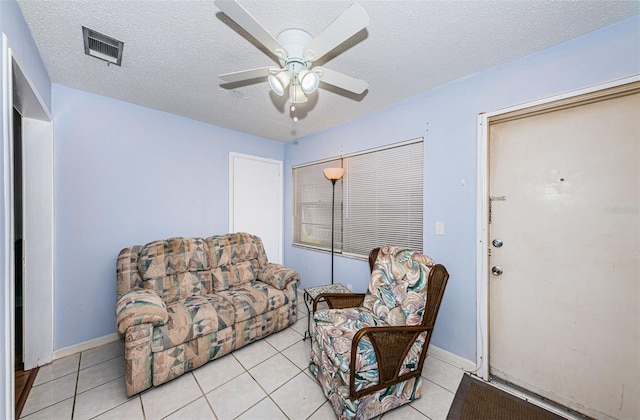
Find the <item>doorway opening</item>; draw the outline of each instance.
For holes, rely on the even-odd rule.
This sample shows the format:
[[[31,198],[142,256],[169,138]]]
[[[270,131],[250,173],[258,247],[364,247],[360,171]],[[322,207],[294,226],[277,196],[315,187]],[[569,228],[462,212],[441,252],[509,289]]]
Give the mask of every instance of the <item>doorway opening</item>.
[[[47,107],[28,77],[14,57],[7,38],[3,34],[2,53],[4,58],[2,67],[3,87],[3,145],[5,206],[2,217],[6,228],[3,246],[6,265],[4,280],[6,288],[4,311],[6,320],[4,331],[5,371],[4,380],[4,418],[14,418],[26,400],[25,394],[21,391],[23,387],[29,388],[35,377],[38,367],[50,362],[53,357],[53,134],[52,119]],[[28,374],[23,369],[31,370]],[[11,375],[11,370],[18,374]]]
[[[22,193],[23,189],[22,162],[22,135],[21,131],[22,121],[22,116],[14,106],[13,111],[13,148],[14,152],[13,161],[13,181],[14,201],[13,205],[14,217],[14,236],[15,268],[14,272],[15,320],[15,371],[24,371],[23,354],[23,268],[23,206],[23,200]],[[18,389],[16,393],[18,396]]]

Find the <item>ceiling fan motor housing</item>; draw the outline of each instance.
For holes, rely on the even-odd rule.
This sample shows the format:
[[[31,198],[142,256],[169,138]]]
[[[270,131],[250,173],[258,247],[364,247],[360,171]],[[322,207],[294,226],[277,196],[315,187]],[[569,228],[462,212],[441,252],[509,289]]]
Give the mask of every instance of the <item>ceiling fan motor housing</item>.
[[[305,46],[313,40],[313,38],[310,34],[303,30],[297,29],[288,29],[281,32],[276,38],[279,43],[284,47],[286,51],[276,51],[281,64],[283,67],[287,67],[289,63],[301,64],[306,68],[310,67],[311,61],[305,59],[303,52]]]

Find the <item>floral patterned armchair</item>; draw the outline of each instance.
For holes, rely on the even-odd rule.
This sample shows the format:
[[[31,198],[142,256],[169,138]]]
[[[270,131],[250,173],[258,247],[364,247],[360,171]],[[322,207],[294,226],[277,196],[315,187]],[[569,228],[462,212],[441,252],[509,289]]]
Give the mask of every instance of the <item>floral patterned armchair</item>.
[[[363,294],[320,294],[314,302],[314,324],[310,366],[310,370],[319,381],[325,394],[340,419],[369,419],[421,397],[422,391],[421,372],[438,311],[449,275],[445,267],[426,256],[398,246],[386,246],[372,250],[370,256],[371,276],[368,291]],[[317,310],[317,305],[321,300],[326,302],[329,308]]]

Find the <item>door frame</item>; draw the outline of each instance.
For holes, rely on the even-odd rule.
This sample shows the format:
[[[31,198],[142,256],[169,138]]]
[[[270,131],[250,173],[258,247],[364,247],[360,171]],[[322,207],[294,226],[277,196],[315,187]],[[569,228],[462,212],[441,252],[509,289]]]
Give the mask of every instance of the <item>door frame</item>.
[[[542,107],[561,100],[570,100],[578,96],[583,95],[640,81],[640,74],[611,81],[514,106],[493,111],[479,114],[477,118],[477,167],[476,240],[476,302],[477,308],[476,331],[476,365],[477,375],[484,380],[489,381],[489,337],[488,333],[489,313],[489,274],[489,234],[488,215],[489,171],[489,120],[498,116],[516,111],[523,111],[535,107]]]
[[[23,287],[23,308],[28,308],[31,318],[49,320],[39,324],[39,328],[25,328],[24,340],[29,342],[33,350],[29,361],[25,360],[25,368],[30,368],[50,362],[53,356],[54,301],[53,290],[54,261],[53,178],[53,120],[43,101],[18,59],[14,54],[7,36],[2,33],[2,102],[0,106],[2,110],[3,126],[2,139],[3,143],[4,187],[2,224],[5,230],[3,259],[5,263],[3,268],[5,301],[4,315],[5,325],[3,339],[8,356],[4,358],[5,379],[3,377],[5,393],[5,418],[15,417],[14,395],[15,391],[14,367],[15,361],[15,320],[14,316],[15,298],[14,275],[15,271],[14,232],[15,222],[13,212],[14,195],[13,190],[13,108],[16,104],[23,117],[23,153],[27,143],[46,141],[48,148],[30,161],[29,168],[23,167],[23,191],[29,189],[29,199],[35,199],[39,205],[51,206],[46,211],[52,217],[48,220],[41,220],[42,213],[38,212],[39,208],[24,214],[24,225],[31,224],[33,217],[41,221],[28,234],[33,238],[39,238],[39,228],[44,227],[49,231],[51,242],[42,241],[36,251],[41,263],[43,257],[47,262],[34,267],[38,280],[36,287],[29,287],[36,292],[28,294],[27,288]],[[26,268],[24,282],[29,280]],[[34,182],[36,187],[31,186],[29,182]],[[14,95],[18,100],[14,105]],[[26,316],[23,322],[27,325]],[[28,196],[24,195],[25,203]],[[40,168],[39,163],[45,164]]]
[[[234,228],[234,187],[235,183],[234,174],[234,164],[236,159],[242,159],[252,161],[264,162],[277,165],[278,167],[280,182],[278,186],[278,201],[279,205],[278,218],[278,250],[280,257],[280,263],[284,262],[283,247],[283,228],[284,224],[283,205],[283,184],[284,180],[283,173],[283,161],[234,152],[229,152],[229,217],[228,226],[229,232],[233,232]]]

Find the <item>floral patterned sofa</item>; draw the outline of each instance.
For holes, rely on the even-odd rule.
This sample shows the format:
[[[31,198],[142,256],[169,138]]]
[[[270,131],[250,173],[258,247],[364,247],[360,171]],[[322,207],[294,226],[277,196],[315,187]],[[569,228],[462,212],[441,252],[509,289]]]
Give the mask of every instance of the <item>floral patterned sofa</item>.
[[[297,320],[297,288],[300,277],[298,273],[281,265],[268,263],[262,242],[259,237],[245,233],[236,233],[205,238],[186,238],[178,237],[152,242],[144,246],[133,246],[121,250],[117,262],[117,288],[116,323],[118,331],[125,335],[126,385],[128,397],[153,386],[157,386],[265,336],[283,329]]]

